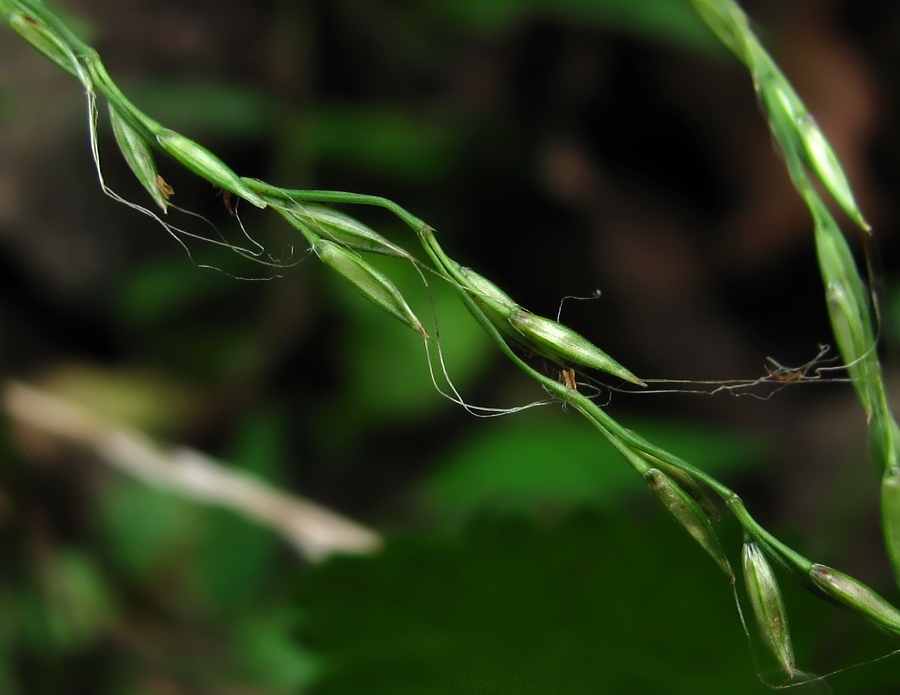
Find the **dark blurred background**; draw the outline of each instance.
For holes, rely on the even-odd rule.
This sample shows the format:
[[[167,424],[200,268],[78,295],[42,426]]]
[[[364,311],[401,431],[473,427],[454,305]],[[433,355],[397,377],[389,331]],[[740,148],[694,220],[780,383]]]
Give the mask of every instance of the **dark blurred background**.
[[[154,221],[102,195],[91,160],[82,87],[8,30],[0,38],[0,366],[5,380],[21,380],[166,443],[193,447],[383,532],[387,548],[374,556],[308,562],[273,533],[236,514],[146,486],[100,463],[95,453],[4,415],[0,497],[0,693],[190,693],[757,693],[779,678],[758,640],[748,648],[726,580],[646,494],[642,483],[585,422],[554,405],[499,419],[475,419],[434,391],[420,340],[307,256],[302,242],[275,214],[240,208],[246,231],[289,269],[263,266],[205,242],[189,241],[190,255]],[[682,4],[663,0],[205,1],[69,0],[63,10],[129,97],[150,116],[211,148],[241,174],[289,187],[345,190],[387,196],[433,225],[450,255],[495,281],[530,310],[554,317],[564,296],[601,298],[565,302],[561,318],[642,377],[698,381],[762,378],[767,364],[803,365],[831,341],[808,213],[794,192],[756,104],[750,78]],[[745,395],[611,394],[608,413],[730,484],[767,525],[806,556],[851,573],[898,600],[880,539],[877,472],[867,453],[864,416],[848,384],[808,383],[777,392],[762,384]],[[896,256],[900,5],[846,0],[745,3],[759,32],[835,146],[876,235],[867,257],[860,232],[839,218],[861,261],[874,269],[887,382],[893,386],[900,317]],[[381,263],[430,326],[433,305],[450,374],[468,402],[497,407],[522,405],[544,394],[505,361],[438,280],[425,287],[408,264]],[[800,667],[824,674],[898,647],[855,619],[805,594],[784,577]],[[171,202],[205,216],[234,244],[243,237],[214,189],[160,156],[160,170],[176,192]],[[835,676],[833,693],[896,693],[896,658]],[[149,206],[100,118],[100,151],[105,179],[122,196]],[[416,254],[414,235],[384,211],[343,207]],[[739,561],[740,530],[727,516],[720,529],[732,559]],[[171,222],[208,236],[211,226],[173,210]]]

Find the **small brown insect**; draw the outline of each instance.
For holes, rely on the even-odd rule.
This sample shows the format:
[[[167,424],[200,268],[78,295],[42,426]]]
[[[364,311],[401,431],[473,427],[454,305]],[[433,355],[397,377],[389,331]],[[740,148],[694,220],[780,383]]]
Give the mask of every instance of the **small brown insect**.
[[[804,375],[803,371],[797,370],[784,370],[780,369],[774,370],[765,365],[765,369],[770,379],[780,383],[790,383],[797,382],[803,379]]]
[[[574,369],[568,368],[570,369],[562,369],[561,374],[563,382],[567,387],[577,392],[576,374]]]
[[[233,203],[233,195],[231,192],[224,189],[218,188],[216,193],[221,196],[225,207],[229,215],[233,217],[237,217],[237,214],[234,208]]]
[[[174,194],[174,190],[165,180],[161,175],[157,174],[156,177],[156,183],[157,187],[166,200],[167,200]]]

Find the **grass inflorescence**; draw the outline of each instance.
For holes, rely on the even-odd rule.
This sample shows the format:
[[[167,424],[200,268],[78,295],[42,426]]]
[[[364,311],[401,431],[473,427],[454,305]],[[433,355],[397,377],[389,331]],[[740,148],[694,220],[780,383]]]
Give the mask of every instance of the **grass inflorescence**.
[[[303,236],[315,256],[350,282],[366,298],[429,342],[429,335],[393,281],[366,261],[366,254],[389,255],[413,262],[448,282],[471,314],[510,360],[554,397],[584,416],[622,455],[678,523],[712,557],[733,583],[735,575],[712,526],[720,514],[703,487],[722,499],[744,531],[743,574],[753,612],[766,644],[790,679],[797,675],[784,604],[770,561],[789,572],[813,592],[856,613],[893,634],[900,635],[898,611],[863,584],[845,574],[809,560],[774,537],[753,518],[735,492],[716,479],[623,426],[576,386],[575,371],[599,372],[641,387],[646,383],[591,342],[558,321],[530,313],[493,282],[447,256],[433,228],[389,199],[347,192],[286,189],[239,175],[214,153],[184,135],[168,129],[137,108],[113,82],[96,51],[81,40],[39,0],[0,0],[0,7],[9,25],[44,55],[80,81],[87,95],[92,149],[101,185],[106,193],[161,222],[170,232],[179,232],[148,208],[120,199],[102,180],[97,143],[97,94],[105,97],[116,142],[132,172],[164,215],[169,209],[172,190],[157,171],[155,156],[164,154],[223,191],[224,196],[276,211]],[[847,241],[814,185],[815,180],[866,234],[871,233],[834,151],[788,80],[756,38],[743,11],[732,0],[690,0],[697,13],[747,68],[794,185],[810,209],[827,305],[836,342],[869,423],[874,448],[884,467],[884,527],[888,550],[900,581],[900,458],[897,454],[900,431],[890,411],[875,347],[876,337],[869,297]],[[384,207],[411,228],[430,263],[426,266],[411,253],[347,214],[328,207],[329,203]],[[564,380],[532,365],[534,355],[562,368]],[[236,250],[256,258],[259,251]]]

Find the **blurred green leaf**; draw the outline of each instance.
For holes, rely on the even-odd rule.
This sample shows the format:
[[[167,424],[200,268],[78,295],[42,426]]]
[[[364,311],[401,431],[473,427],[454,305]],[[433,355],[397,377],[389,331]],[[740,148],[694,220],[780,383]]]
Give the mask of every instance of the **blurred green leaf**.
[[[151,582],[158,573],[167,568],[173,569],[176,562],[189,550],[192,557],[202,527],[206,510],[192,502],[135,481],[120,479],[111,483],[104,489],[100,500],[99,519],[111,552],[119,567],[138,582]]]
[[[525,414],[499,422],[495,420],[474,430],[476,434],[459,445],[443,459],[424,487],[422,505],[430,510],[457,520],[484,508],[536,511],[543,507],[564,508],[583,503],[616,504],[620,496],[642,489],[642,481],[624,464],[615,450],[594,430],[579,420],[554,418],[545,410],[537,415]]]
[[[334,559],[303,581],[299,594],[309,616],[301,637],[327,664],[315,687],[316,695],[397,695],[487,693],[583,694],[614,693],[709,695],[769,692],[757,679],[728,585],[701,554],[691,552],[680,531],[662,513],[651,516],[640,527],[582,511],[549,528],[525,521],[479,517],[459,541],[423,536],[394,539],[379,557]]]
[[[22,641],[38,655],[45,658],[53,654],[57,649],[56,632],[47,611],[38,586],[33,584],[22,587],[16,596],[13,605],[15,612],[15,617],[22,636]]]
[[[247,610],[260,596],[264,588],[272,579],[273,562],[281,542],[272,532],[230,511],[216,508],[210,510],[209,527],[205,540],[199,552],[198,568],[204,588],[204,595],[218,614],[232,615]]]
[[[264,597],[266,588],[275,578],[273,563],[283,542],[270,531],[230,510],[210,509],[209,527],[199,558],[199,571],[208,598],[219,614],[237,614],[247,609]],[[277,485],[287,458],[285,438],[285,417],[275,409],[264,408],[250,413],[246,422],[240,427],[235,439],[235,453],[229,457],[229,464]]]
[[[91,559],[83,553],[73,550],[63,550],[55,553],[50,564],[44,568],[42,584],[45,590],[44,596],[46,616],[58,647],[65,651],[77,650],[90,645],[99,638],[102,631],[110,626],[116,617],[110,588]]]
[[[424,486],[421,503],[431,512],[454,519],[463,518],[482,508],[534,511],[544,508],[566,508],[585,503],[611,507],[618,505],[623,495],[644,489],[643,483],[624,462],[619,454],[602,436],[579,419],[555,419],[545,411],[525,414],[500,423],[492,421],[446,456]],[[762,448],[746,438],[681,423],[641,422],[635,429],[658,445],[679,455],[704,470],[720,473],[758,462]]]
[[[105,630],[112,627],[117,616],[110,587],[90,558],[74,549],[55,552],[39,570],[40,574],[34,581],[21,587],[12,601],[3,606],[6,638],[5,644],[12,648],[26,646],[41,658],[50,661],[61,656],[85,651],[95,645]]]
[[[272,688],[279,693],[290,693],[294,695],[304,692],[320,671],[319,660],[298,644],[295,635],[300,623],[299,610],[288,605],[279,605],[276,610],[259,611],[245,622],[238,625],[234,648],[238,651],[240,661],[254,683]]]

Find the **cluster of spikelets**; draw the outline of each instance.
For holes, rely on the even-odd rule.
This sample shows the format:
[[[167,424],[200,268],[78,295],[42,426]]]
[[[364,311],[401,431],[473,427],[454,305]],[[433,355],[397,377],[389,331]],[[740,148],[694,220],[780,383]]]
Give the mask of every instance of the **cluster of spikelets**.
[[[900,430],[890,410],[877,353],[869,297],[845,237],[812,183],[815,178],[853,222],[868,234],[871,230],[859,209],[837,157],[796,92],[749,28],[747,17],[734,2],[722,0],[691,0],[696,11],[721,40],[750,71],[760,102],[785,161],[792,183],[809,207],[814,223],[817,252],[832,329],[841,355],[866,415],[873,451],[882,468],[882,514],[886,548],[900,586]],[[759,549],[744,552],[745,565],[761,567],[766,551],[792,571],[807,573],[814,587],[858,611],[886,629],[896,633],[898,612],[877,596],[873,596],[848,577],[817,565],[810,566],[800,558],[780,558],[762,543]],[[762,599],[765,594],[771,595],[774,584],[767,571],[753,570],[759,594],[753,603],[758,619],[770,632],[769,640],[776,652],[784,652],[787,641],[781,608],[773,621],[773,604]]]
[[[585,338],[560,323],[528,312],[491,281],[447,257],[429,226],[393,202],[380,197],[332,191],[285,190],[257,180],[240,177],[209,150],[149,118],[120,93],[94,50],[76,36],[38,0],[0,0],[0,6],[9,24],[41,52],[81,81],[89,98],[92,142],[96,159],[95,92],[105,95],[116,140],[132,171],[161,210],[166,213],[172,191],[157,171],[153,151],[158,149],[225,192],[261,208],[273,208],[302,234],[318,258],[352,283],[360,293],[428,341],[428,333],[391,280],[366,262],[364,253],[388,255],[418,263],[411,254],[352,217],[320,204],[332,202],[381,206],[393,212],[415,232],[436,273],[452,284],[469,311],[509,358],[550,393],[582,414],[614,445],[671,514],[734,582],[736,577],[712,527],[720,514],[700,483],[721,497],[744,530],[743,576],[752,609],[764,640],[790,679],[797,675],[785,607],[770,561],[780,565],[813,592],[865,618],[889,632],[900,636],[900,612],[863,583],[831,568],[810,561],[776,539],[753,519],[738,496],[725,485],[621,425],[575,386],[574,376],[561,382],[534,367],[525,357],[535,355],[558,364],[569,375],[573,369],[597,370],[642,387],[641,380]],[[877,356],[867,293],[845,238],[813,185],[814,177],[858,226],[869,232],[835,154],[794,90],[751,31],[745,14],[730,0],[691,0],[694,9],[751,73],[759,98],[798,192],[808,204],[814,221],[818,256],[836,342],[868,418],[873,446],[884,467],[882,504],[886,545],[900,583],[900,431],[889,409]]]

